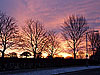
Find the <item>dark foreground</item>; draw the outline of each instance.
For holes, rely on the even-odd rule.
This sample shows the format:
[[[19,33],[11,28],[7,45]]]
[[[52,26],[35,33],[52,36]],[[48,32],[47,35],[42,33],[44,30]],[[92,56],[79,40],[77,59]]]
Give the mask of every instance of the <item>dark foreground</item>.
[[[98,69],[85,70],[80,71],[72,72],[60,74],[57,75],[100,75],[100,68]]]
[[[77,59],[75,60],[71,59],[57,58],[40,58],[36,59],[30,58],[6,58],[2,59],[1,57],[0,62],[0,72],[9,71],[17,70],[30,69],[44,68],[57,67],[55,68],[66,67],[81,66],[86,66],[88,61],[88,65],[99,65],[100,64],[100,60],[96,61],[98,60],[94,60],[88,59],[89,60],[83,59]]]

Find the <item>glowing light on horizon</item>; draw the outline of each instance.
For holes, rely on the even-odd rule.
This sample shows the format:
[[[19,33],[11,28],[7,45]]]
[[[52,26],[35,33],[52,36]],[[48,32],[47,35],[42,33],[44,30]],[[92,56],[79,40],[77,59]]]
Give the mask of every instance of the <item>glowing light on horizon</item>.
[[[68,57],[72,57],[72,55],[67,53],[60,53],[57,55],[64,57],[64,58]]]
[[[42,53],[42,57],[45,58],[49,55],[46,53]]]

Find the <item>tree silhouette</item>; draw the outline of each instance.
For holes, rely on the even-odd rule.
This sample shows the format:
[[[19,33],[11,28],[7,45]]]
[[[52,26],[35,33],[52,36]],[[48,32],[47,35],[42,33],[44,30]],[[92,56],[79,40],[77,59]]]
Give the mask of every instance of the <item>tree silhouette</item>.
[[[29,56],[31,56],[31,53],[29,52],[22,52],[24,53],[20,54],[20,56],[26,56],[26,58]]]
[[[99,46],[96,51],[95,54],[90,56],[90,59],[98,61],[100,61],[100,46]]]
[[[100,45],[100,34],[98,33],[92,32],[88,34],[88,39],[90,43],[90,47],[91,49],[89,50],[93,51],[93,55],[95,55],[95,51],[99,49]],[[93,29],[93,31],[94,31],[94,30]]]
[[[68,46],[73,50],[74,54],[74,59],[76,59],[76,55],[78,48],[83,40],[84,39],[82,39],[86,32],[89,28],[87,25],[87,23],[85,17],[81,16],[77,16],[71,15],[73,16],[69,16],[68,19],[69,20],[65,20],[63,26],[61,26],[62,30],[62,34],[63,36],[67,41]]]
[[[18,36],[17,37],[18,31],[17,32],[18,28],[19,27],[17,27],[15,19],[12,17],[8,16],[5,14],[1,12],[0,13],[0,48],[3,50],[0,50],[0,51],[2,54],[2,58],[4,58],[4,53],[7,49],[12,47],[12,45],[13,47],[15,43],[16,45],[15,40]]]
[[[17,58],[17,53],[13,52],[8,54],[10,55],[10,58]]]
[[[79,51],[78,53],[78,57],[81,59],[83,59],[85,54],[83,51]]]
[[[60,52],[59,47],[60,49],[60,43],[58,41],[57,33],[53,31],[49,31],[48,34],[48,38],[49,40],[47,45],[46,46],[46,50],[50,57],[51,56],[52,57]]]
[[[40,51],[41,53],[43,49],[46,44],[47,40],[46,31],[43,26],[38,20],[36,21],[35,21],[31,19],[30,19],[26,21],[26,26],[25,26],[22,28],[25,34],[25,40],[26,40],[28,45],[26,46],[29,46],[28,49],[31,48],[31,52],[32,50],[34,54],[34,58],[36,58],[36,53],[37,55]]]

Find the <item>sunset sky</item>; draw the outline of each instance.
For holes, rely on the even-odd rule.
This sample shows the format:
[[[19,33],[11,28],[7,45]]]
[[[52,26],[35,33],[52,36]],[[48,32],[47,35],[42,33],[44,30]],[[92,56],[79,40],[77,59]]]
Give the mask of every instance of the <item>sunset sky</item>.
[[[92,28],[94,27],[94,28],[98,29],[100,28],[99,24],[100,26],[100,0],[0,0],[0,10],[5,12],[9,15],[15,17],[16,17],[16,20],[17,18],[19,24],[22,25],[23,25],[23,22],[28,18],[32,18],[40,20],[45,26],[47,28],[52,29],[56,29],[56,31],[63,22],[65,20],[63,19],[69,16],[70,15],[74,14],[78,14],[78,15],[80,14],[84,16],[85,16]]]
[[[98,29],[99,31],[100,27],[100,0],[0,0],[0,10],[7,13],[9,15],[15,17],[18,22],[19,25],[22,26],[24,25],[24,21],[29,18],[37,19],[41,21],[47,29],[53,29],[57,31],[59,31],[60,27],[62,24],[65,18],[73,14],[77,15],[81,15],[85,16],[88,22],[88,23],[91,27],[92,28]]]

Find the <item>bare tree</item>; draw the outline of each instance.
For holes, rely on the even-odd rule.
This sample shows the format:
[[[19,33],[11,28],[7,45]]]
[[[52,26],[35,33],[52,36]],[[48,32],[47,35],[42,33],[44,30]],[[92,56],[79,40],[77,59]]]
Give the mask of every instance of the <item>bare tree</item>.
[[[79,46],[83,40],[84,39],[82,39],[86,32],[89,28],[86,21],[85,17],[81,16],[77,16],[71,15],[73,16],[69,16],[68,19],[69,20],[65,20],[63,26],[61,26],[62,30],[62,34],[63,36],[67,41],[68,46],[73,50],[74,54],[74,59],[76,59],[76,53],[78,49]]]
[[[22,34],[20,31],[19,38],[15,40],[19,42],[16,44],[16,48],[19,52],[21,51],[25,51],[28,52],[26,51],[33,52],[30,47],[29,42],[29,38],[26,38],[25,32],[24,34],[22,30]]]
[[[2,54],[2,58],[4,58],[4,53],[5,51],[13,46],[14,46],[15,42],[13,41],[17,38],[18,30],[17,32],[18,27],[17,26],[14,18],[6,15],[4,13],[0,13],[0,48],[3,50],[0,50],[0,51]]]
[[[83,59],[85,55],[86,54],[82,51],[79,51],[78,54],[78,58]]]
[[[47,40],[46,31],[43,26],[38,20],[36,21],[35,21],[31,19],[27,20],[26,24],[27,25],[22,28],[25,34],[25,40],[28,42],[26,42],[28,45],[28,47],[27,50],[28,48],[31,52],[32,50],[34,54],[34,58],[36,58],[36,54],[37,54],[43,51],[44,49],[45,44],[46,46]],[[31,48],[31,50],[30,49]]]
[[[11,59],[12,58],[18,58],[17,53],[15,52],[11,52],[13,53],[9,53]]]
[[[90,33],[88,36],[88,37],[90,44],[90,50],[92,51],[89,52],[93,51],[93,55],[91,55],[90,59],[96,60],[96,61],[100,60],[100,34],[98,33]],[[93,50],[91,50],[91,49],[92,49]]]
[[[93,55],[94,55],[96,50],[99,48],[100,44],[100,37],[99,33],[93,32],[92,32],[88,34],[88,39],[90,43],[90,50],[93,51]],[[93,29],[93,31],[94,31],[94,30]]]
[[[59,47],[60,49],[60,42],[59,44],[57,33],[53,31],[49,31],[48,34],[48,38],[49,40],[47,45],[45,46],[47,46],[46,49],[46,50],[50,57],[51,56],[52,57],[60,52]]]

